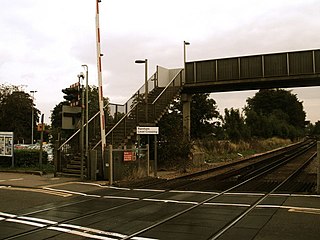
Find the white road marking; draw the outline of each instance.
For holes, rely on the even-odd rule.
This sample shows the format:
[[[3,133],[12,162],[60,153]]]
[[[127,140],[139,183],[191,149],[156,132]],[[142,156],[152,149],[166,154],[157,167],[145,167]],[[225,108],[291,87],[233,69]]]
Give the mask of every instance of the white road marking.
[[[4,220],[8,222],[13,222],[22,224],[34,226],[39,227],[44,227],[48,226],[46,224],[42,224],[29,221],[17,219],[11,218]]]
[[[145,201],[158,202],[170,203],[185,204],[190,204],[195,205],[199,204],[199,202],[183,201],[174,200],[160,199],[156,199],[146,198],[141,200]]]
[[[310,198],[308,197],[320,198],[320,195],[314,195],[298,194],[272,194],[269,196],[282,196],[297,197],[305,197]]]
[[[89,185],[96,186],[102,188],[109,188],[109,186],[103,185],[97,183],[93,183],[81,182],[74,182],[76,183],[84,185]]]
[[[5,213],[4,212],[0,212],[0,215],[4,217],[7,217],[12,218],[17,217],[17,215]]]
[[[217,192],[213,192],[197,191],[187,191],[175,190],[171,190],[168,192],[175,193],[188,193],[203,194],[216,195],[220,194]]]
[[[233,192],[229,192],[231,193],[223,193],[226,195],[237,195],[252,196],[264,196],[267,194],[261,193],[245,193],[241,192],[239,193]]]
[[[46,227],[48,230],[52,230],[71,234],[91,238],[96,239],[109,240],[113,240],[127,237],[127,235],[118,233],[105,231],[97,229],[85,227],[80,226],[71,224],[60,224],[57,226],[51,226],[47,227],[49,224],[54,225],[58,224],[58,222],[53,221],[40,218],[29,217],[23,216],[19,216],[12,214],[1,212],[0,213],[1,216],[0,219],[9,222],[33,226],[38,227]],[[138,240],[156,240],[156,239],[140,237],[135,237],[131,239]],[[104,234],[106,236],[100,236]]]
[[[43,223],[48,224],[58,224],[58,222],[53,221],[44,219],[31,217],[19,216],[18,219],[20,219],[32,221]]]
[[[249,204],[233,203],[204,203],[204,205],[208,205],[219,206],[229,206],[244,207],[248,207],[252,206]]]
[[[132,189],[128,188],[123,188],[110,186],[107,188],[118,190],[122,190],[129,191]]]
[[[132,200],[140,200],[140,198],[133,197],[129,197],[115,196],[111,195],[109,196],[103,196],[103,198],[110,199],[117,199]]]
[[[163,190],[151,189],[131,189],[134,191],[139,191],[154,192],[164,192],[167,190]]]

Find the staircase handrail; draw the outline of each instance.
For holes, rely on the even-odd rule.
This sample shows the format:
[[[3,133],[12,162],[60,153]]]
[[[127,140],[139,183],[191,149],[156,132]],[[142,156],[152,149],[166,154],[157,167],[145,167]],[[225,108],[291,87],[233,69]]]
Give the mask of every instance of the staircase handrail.
[[[110,130],[106,133],[106,137],[122,122],[133,110],[139,103],[140,102],[138,102],[134,104],[130,111],[125,114]],[[100,139],[97,143],[92,149],[93,151],[101,142],[101,141]]]
[[[184,69],[180,69],[172,79],[161,92],[157,98],[152,102],[152,105],[155,104],[155,103],[170,86],[176,79],[181,73],[183,70]],[[134,109],[134,108],[140,103],[138,102],[134,104],[130,111],[123,116],[108,132],[107,134],[106,132],[106,137],[122,122]],[[91,149],[95,149],[101,142],[101,139],[100,141]],[[182,86],[182,81],[181,84]]]
[[[81,129],[79,129],[71,135],[66,141],[61,144],[57,150],[61,150],[67,143],[81,131]],[[98,112],[88,120],[88,125],[95,117],[96,117],[101,113],[99,112]],[[105,109],[108,105],[105,105],[104,108]],[[84,128],[87,124],[86,122],[84,125]]]
[[[126,112],[126,114],[106,133],[106,137],[126,118],[132,113],[133,109],[137,106],[139,102],[136,103],[132,105],[130,110]],[[181,68],[172,79],[166,86],[162,92],[159,95],[152,103],[153,106],[158,99],[159,99],[175,80],[180,73],[184,70],[182,69]],[[74,133],[63,143],[59,146],[58,150],[60,150],[72,139],[82,130],[79,129]],[[156,71],[148,80],[148,82],[155,81],[157,80],[157,73]],[[88,124],[96,117],[101,113],[99,112],[97,112],[93,117],[92,116],[88,122]],[[140,93],[141,92],[139,91],[144,89],[144,84],[138,91],[133,94],[133,96],[135,96]],[[94,149],[101,143],[101,139],[99,142],[91,149]],[[127,106],[129,102],[132,98],[131,98],[122,106]],[[105,105],[104,108],[104,109],[109,106],[107,105]],[[86,126],[86,123],[83,125]],[[151,85],[152,84],[148,85],[151,86]]]

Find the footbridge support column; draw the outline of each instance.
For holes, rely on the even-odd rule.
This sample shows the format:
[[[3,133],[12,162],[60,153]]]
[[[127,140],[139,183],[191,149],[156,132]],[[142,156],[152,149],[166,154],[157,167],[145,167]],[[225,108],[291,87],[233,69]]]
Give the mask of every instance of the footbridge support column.
[[[191,102],[192,94],[187,94],[183,93],[181,96],[182,101],[183,105],[183,132],[184,140],[190,140],[191,130]]]

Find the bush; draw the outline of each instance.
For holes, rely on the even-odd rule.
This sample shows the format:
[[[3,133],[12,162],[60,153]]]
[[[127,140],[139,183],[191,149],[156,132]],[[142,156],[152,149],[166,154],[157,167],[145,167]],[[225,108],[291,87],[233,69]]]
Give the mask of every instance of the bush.
[[[17,150],[14,150],[14,166],[17,167],[27,167],[36,166],[39,164],[39,160],[40,150],[32,149],[21,149]],[[2,156],[0,165],[3,166],[11,166],[11,161],[13,160],[9,157],[3,157]],[[42,163],[47,165],[48,161],[48,155],[46,151],[43,151],[42,156]]]

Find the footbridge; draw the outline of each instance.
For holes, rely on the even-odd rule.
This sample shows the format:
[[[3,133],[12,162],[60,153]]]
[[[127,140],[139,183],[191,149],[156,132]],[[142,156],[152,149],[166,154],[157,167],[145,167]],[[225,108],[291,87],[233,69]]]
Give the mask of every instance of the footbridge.
[[[305,87],[310,86],[320,86],[320,50],[308,50],[306,51],[301,51],[277,53],[227,58],[199,61],[186,62],[186,73],[185,84],[183,88],[183,93],[196,93],[253,90],[271,88]]]
[[[301,87],[316,86],[320,86],[320,50],[307,50],[301,51],[276,53],[217,59],[199,61],[187,62],[185,66],[185,82],[182,90],[183,112],[183,123],[185,136],[190,136],[190,113],[191,95],[195,93],[204,93],[234,91],[251,90],[278,88]]]

